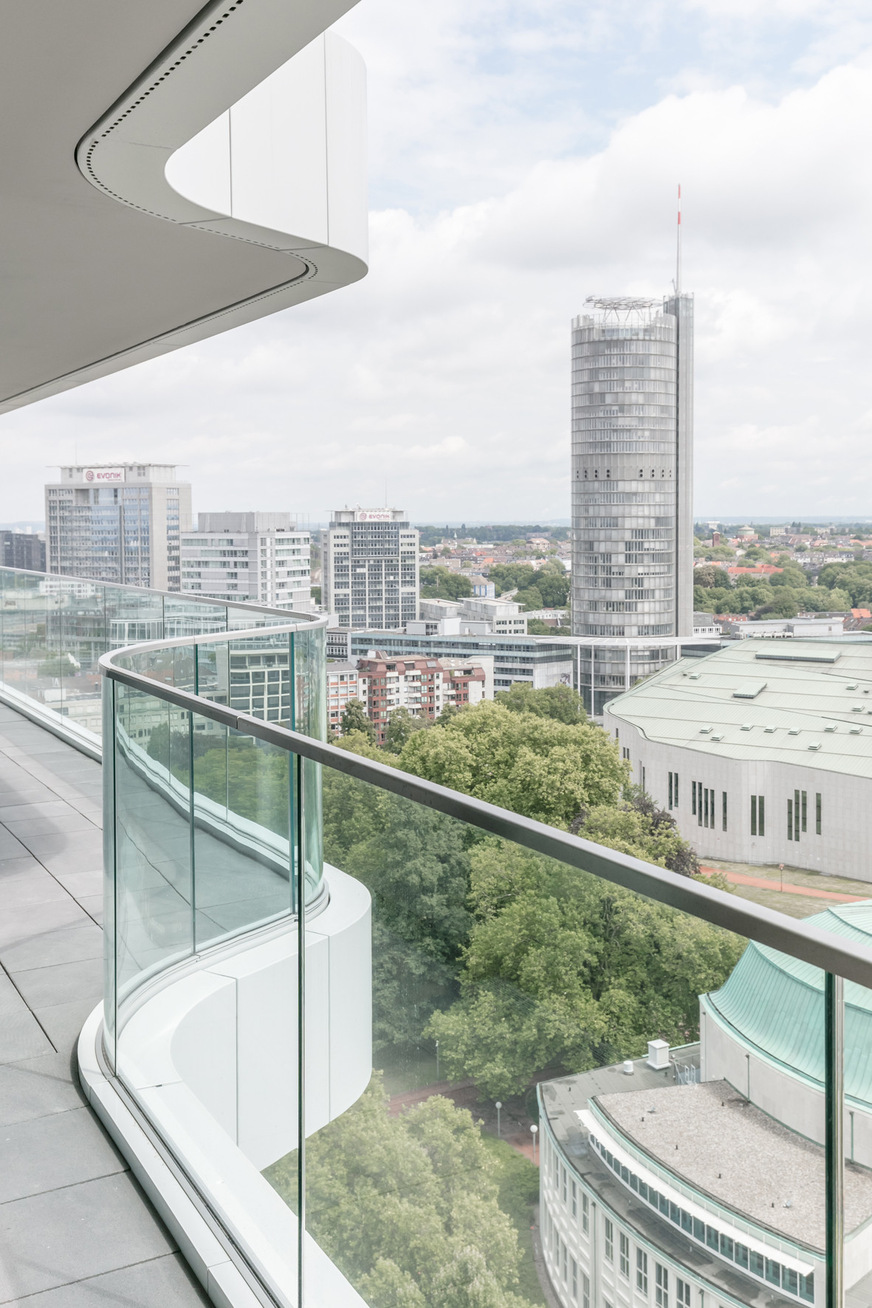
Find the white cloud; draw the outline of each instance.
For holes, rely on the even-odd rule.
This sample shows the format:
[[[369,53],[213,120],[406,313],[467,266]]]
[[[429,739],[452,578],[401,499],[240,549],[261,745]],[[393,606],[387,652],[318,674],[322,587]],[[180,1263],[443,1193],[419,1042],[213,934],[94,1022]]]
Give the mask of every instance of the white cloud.
[[[675,20],[674,5],[594,5],[576,22],[567,2],[523,7],[513,27],[509,6],[473,4],[402,8],[367,0],[354,21],[365,31],[375,104],[376,191],[405,191],[405,199],[373,212],[371,273],[354,287],[4,418],[6,478],[0,487],[0,519],[40,516],[43,466],[52,460],[146,458],[188,464],[199,509],[289,507],[321,520],[334,504],[389,498],[419,518],[539,519],[568,516],[568,327],[589,293],[663,293],[673,275],[675,181],[684,184],[685,284],[697,292],[697,510],[706,513],[872,513],[872,465],[867,452],[872,396],[866,365],[871,343],[869,226],[872,221],[872,76],[867,54],[829,65],[811,79],[785,72],[761,90],[761,64],[741,80],[657,65],[665,23]],[[579,85],[566,115],[567,49],[594,60],[611,52],[610,87],[648,54],[671,85],[637,106],[598,102],[605,81]],[[816,0],[773,2],[745,21],[747,41],[763,41],[767,24],[804,23],[806,53],[842,36],[858,17],[857,7],[844,3],[840,28]],[[678,18],[701,23],[694,59],[715,30],[732,30],[733,18],[714,0],[685,0]],[[636,45],[616,53],[618,38],[634,12]]]

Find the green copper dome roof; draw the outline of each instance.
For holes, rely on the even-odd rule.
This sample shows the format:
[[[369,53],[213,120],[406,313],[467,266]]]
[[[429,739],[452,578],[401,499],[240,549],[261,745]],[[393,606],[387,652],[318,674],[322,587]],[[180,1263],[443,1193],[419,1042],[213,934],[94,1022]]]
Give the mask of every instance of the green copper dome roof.
[[[822,1085],[824,1078],[824,973],[819,969],[770,948],[751,942],[722,988],[706,997],[713,1013],[745,1044],[792,1069],[798,1074]],[[845,1094],[872,1106],[872,992],[846,980],[845,989]],[[834,907],[807,919],[809,924],[870,947],[872,943],[872,899],[859,903]]]

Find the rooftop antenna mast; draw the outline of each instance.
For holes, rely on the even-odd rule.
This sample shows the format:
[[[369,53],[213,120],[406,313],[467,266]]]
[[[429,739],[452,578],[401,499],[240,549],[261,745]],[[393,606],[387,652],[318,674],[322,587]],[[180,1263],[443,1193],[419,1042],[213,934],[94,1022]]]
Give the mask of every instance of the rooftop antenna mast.
[[[678,297],[681,293],[681,186],[679,182],[678,186],[677,207],[677,235],[676,258],[676,275],[674,283],[675,293]]]

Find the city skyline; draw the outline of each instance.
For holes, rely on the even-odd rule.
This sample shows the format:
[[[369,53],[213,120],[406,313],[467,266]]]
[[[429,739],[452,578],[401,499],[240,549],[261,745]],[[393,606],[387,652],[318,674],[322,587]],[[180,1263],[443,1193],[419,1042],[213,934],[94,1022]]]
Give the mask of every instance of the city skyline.
[[[716,3],[681,5],[670,19],[643,5],[632,24],[598,6],[577,16],[558,3],[541,15],[524,6],[497,39],[482,6],[452,7],[391,27],[386,5],[375,2],[343,22],[369,60],[373,130],[373,255],[371,276],[339,297],[261,322],[3,418],[12,497],[0,490],[0,518],[38,514],[43,463],[75,461],[75,443],[96,462],[139,456],[191,465],[207,508],[248,502],[266,510],[307,505],[318,519],[348,490],[373,503],[387,495],[419,517],[537,519],[568,516],[565,324],[589,292],[658,294],[672,276],[675,182],[684,184],[685,280],[697,293],[697,513],[861,513],[872,498],[865,451],[872,400],[863,373],[872,327],[863,288],[869,256],[862,238],[872,204],[851,162],[866,149],[869,25],[855,22],[858,6],[742,7],[742,43],[729,40],[737,19]],[[428,113],[438,112],[442,152],[420,146],[433,138]],[[367,467],[367,483],[358,486],[352,469]]]

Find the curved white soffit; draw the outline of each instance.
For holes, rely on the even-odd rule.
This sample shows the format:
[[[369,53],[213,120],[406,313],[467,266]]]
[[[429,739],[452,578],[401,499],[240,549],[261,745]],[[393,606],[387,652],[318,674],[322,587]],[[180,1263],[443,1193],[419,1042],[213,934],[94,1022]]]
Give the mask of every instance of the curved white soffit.
[[[37,322],[20,320],[21,333],[39,343],[24,354],[18,386],[15,363],[0,392],[0,413],[349,284],[366,275],[367,227],[365,168],[365,70],[360,56],[326,28],[357,0],[225,0],[208,4],[80,140],[74,157],[80,175],[115,206],[135,210],[138,216],[94,237],[122,267],[137,266],[143,291],[139,304],[128,283],[111,301],[111,264],[95,294],[105,307],[106,333],[82,324],[74,347],[44,345]],[[217,243],[217,257],[233,297],[221,293],[220,276],[208,276],[209,257],[201,243]],[[143,221],[175,226],[182,245],[156,236],[151,249]],[[36,303],[58,320],[41,286],[35,286],[19,313]],[[76,321],[75,286],[60,303],[64,321]],[[125,251],[123,227],[130,229]]]

